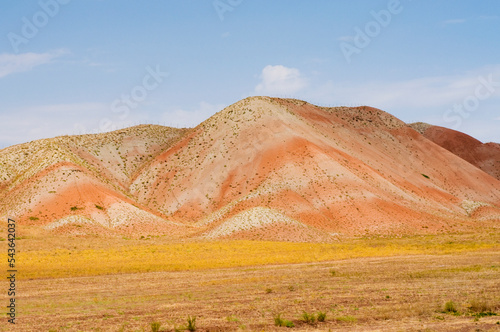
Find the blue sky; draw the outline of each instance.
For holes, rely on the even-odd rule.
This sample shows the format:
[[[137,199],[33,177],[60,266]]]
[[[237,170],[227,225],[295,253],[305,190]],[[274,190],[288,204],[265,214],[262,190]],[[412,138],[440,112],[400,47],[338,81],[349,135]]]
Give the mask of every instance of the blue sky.
[[[115,0],[64,0],[12,1],[0,1],[0,148],[36,139],[68,134],[99,132],[140,123],[156,123],[174,126],[194,126],[226,106],[251,95],[265,95],[299,98],[321,106],[368,105],[380,108],[407,122],[422,121],[459,130],[486,142],[500,142],[500,5],[499,1],[358,0],[354,1],[242,0],[155,0],[145,1]]]

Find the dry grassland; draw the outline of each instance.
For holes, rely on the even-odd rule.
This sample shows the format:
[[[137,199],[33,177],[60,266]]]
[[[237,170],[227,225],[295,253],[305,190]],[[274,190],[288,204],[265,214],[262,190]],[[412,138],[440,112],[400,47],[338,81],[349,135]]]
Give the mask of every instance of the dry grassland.
[[[166,243],[160,238],[145,240],[103,239],[68,239],[52,246],[61,248],[52,251],[36,238],[18,240],[19,256],[18,306],[17,331],[152,331],[151,322],[161,323],[160,331],[173,331],[185,327],[187,315],[195,316],[197,331],[364,331],[478,331],[497,331],[500,327],[500,317],[491,314],[500,312],[500,262],[499,233],[486,234],[451,235],[382,239],[358,239],[344,240],[336,244],[317,244],[239,241],[195,243]],[[304,311],[310,314],[327,313],[325,322],[303,322]],[[274,326],[277,314],[294,324],[293,328]],[[14,330],[3,319],[0,323],[0,331]],[[0,294],[0,303],[7,303],[6,291]],[[445,311],[445,304],[450,301],[453,310]],[[86,249],[92,242],[96,249]],[[6,283],[2,281],[0,287],[6,288]]]
[[[151,237],[141,240],[112,239],[59,237],[40,239],[26,239],[18,241],[19,279],[52,278],[127,273],[135,273],[161,271],[178,271],[251,266],[257,265],[317,262],[364,257],[383,257],[399,255],[440,254],[456,253],[498,247],[500,237],[492,233],[488,235],[464,235],[418,236],[398,238],[382,238],[346,239],[333,244],[250,241],[220,241],[171,243],[159,237]]]

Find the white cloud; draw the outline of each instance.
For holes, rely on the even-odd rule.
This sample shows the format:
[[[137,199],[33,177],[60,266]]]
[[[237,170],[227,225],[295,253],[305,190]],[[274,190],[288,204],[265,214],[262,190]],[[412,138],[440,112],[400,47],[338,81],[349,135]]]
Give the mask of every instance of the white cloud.
[[[480,18],[478,19],[483,20],[498,20],[500,17],[496,15],[483,15],[478,17]]]
[[[18,112],[31,114],[35,115],[36,114],[50,115],[51,114],[64,117],[72,117],[85,114],[93,114],[98,113],[106,109],[106,106],[109,110],[109,106],[103,103],[91,102],[86,103],[79,103],[61,104],[45,105],[25,107],[25,108],[18,110]]]
[[[76,103],[33,106],[9,110],[0,110],[0,149],[8,146],[38,139],[47,138],[63,135],[71,135],[97,133],[119,129],[135,125],[141,123],[148,123],[150,117],[144,112],[140,112],[132,111],[125,117],[113,112],[109,103],[95,102],[88,102],[84,103]]]
[[[162,121],[165,125],[169,126],[180,127],[194,127],[210,117],[221,110],[228,105],[219,104],[215,105],[204,101],[202,101],[197,108],[193,110],[175,109],[173,111],[165,112],[162,116]]]
[[[34,140],[64,135],[74,135],[106,132],[145,123],[159,124],[180,127],[194,127],[217,112],[223,109],[227,105],[215,105],[205,102],[200,102],[197,108],[190,110],[176,109],[165,113],[159,118],[152,113],[144,110],[131,110],[125,114],[113,112],[110,103],[97,102],[57,104],[32,106],[7,110],[0,108],[0,149],[9,146]]]
[[[498,131],[498,124],[491,121],[484,121],[486,120],[472,118],[471,120],[465,121],[462,125],[458,130],[471,136],[479,140],[484,143],[491,142],[500,143],[500,137]],[[446,124],[440,124],[442,125],[446,127]]]
[[[295,68],[290,68],[280,65],[273,66],[269,65],[263,69],[260,77],[261,81],[255,88],[255,92],[259,94],[275,94],[288,95],[293,94],[301,90],[307,86],[307,80],[303,78],[299,70]]]
[[[81,104],[64,104],[36,106],[0,111],[0,148],[33,140],[77,133],[76,126],[79,123],[83,123],[88,124],[107,109],[109,113],[109,106],[102,103],[83,103]]]
[[[500,142],[500,137],[498,133],[498,124],[491,118],[498,118],[498,104],[500,100],[500,65],[493,65],[454,75],[430,76],[407,80],[370,82],[358,84],[343,82],[330,81],[316,86],[312,86],[302,98],[314,104],[330,106],[338,106],[342,105],[353,106],[366,105],[376,107],[395,115],[404,121],[411,122],[422,121],[455,129],[462,131],[483,141],[493,141]],[[460,107],[464,110],[463,115],[454,111],[456,106]],[[490,128],[489,132],[480,128]],[[496,133],[491,127],[496,127]],[[465,105],[469,105],[469,110]]]
[[[314,91],[308,97],[324,104],[341,103],[349,104],[368,105],[385,109],[424,108],[451,106],[455,103],[462,102],[468,95],[474,95],[476,88],[481,84],[480,77],[488,81],[490,75],[495,89],[489,98],[495,98],[500,97],[500,65],[496,65],[478,69],[458,75],[438,76],[431,76],[408,80],[387,82],[370,82],[363,84],[350,85],[345,83],[335,83],[331,81],[311,90]],[[482,87],[482,93],[487,92]]]
[[[448,19],[450,20],[446,20],[442,22],[444,25],[457,24],[461,24],[466,22],[466,19]]]
[[[347,36],[342,36],[338,38],[338,41],[348,42],[352,42],[354,40],[354,36],[350,35],[345,35]]]
[[[6,53],[0,54],[0,78],[4,77],[17,72],[24,72],[29,71],[38,66],[49,63],[53,60],[68,53],[68,51],[63,49],[53,51],[44,53],[32,53],[12,54]]]

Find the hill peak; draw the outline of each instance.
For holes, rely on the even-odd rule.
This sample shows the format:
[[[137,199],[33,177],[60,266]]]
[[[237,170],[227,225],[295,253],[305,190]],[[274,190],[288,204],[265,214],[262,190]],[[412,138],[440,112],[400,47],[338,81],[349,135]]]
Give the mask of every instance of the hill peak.
[[[22,224],[38,225],[57,232],[92,232],[97,231],[138,234],[149,231],[170,236],[193,237],[265,238],[283,240],[329,240],[333,232],[351,235],[396,233],[400,234],[433,233],[447,229],[459,231],[475,226],[474,215],[490,221],[500,215],[500,182],[484,172],[499,169],[496,159],[476,159],[485,165],[480,169],[435,144],[425,136],[433,131],[426,123],[409,125],[388,113],[374,107],[320,107],[302,100],[257,96],[241,100],[227,107],[192,129],[142,125],[102,134],[58,137],[34,142],[0,151],[0,215],[13,215]],[[496,148],[480,146],[477,156],[487,155],[482,149]],[[413,128],[427,128],[424,135],[417,134]],[[454,140],[462,136],[444,134]]]
[[[428,128],[432,127],[433,126],[429,124],[424,122],[414,122],[416,123],[411,123],[407,125],[412,128],[416,131],[423,135]]]

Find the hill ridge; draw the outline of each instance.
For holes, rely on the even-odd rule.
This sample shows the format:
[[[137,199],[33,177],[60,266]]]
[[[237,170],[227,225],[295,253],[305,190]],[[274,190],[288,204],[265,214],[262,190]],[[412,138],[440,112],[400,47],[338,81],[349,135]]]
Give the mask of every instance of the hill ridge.
[[[60,232],[135,234],[154,232],[177,238],[213,236],[235,238],[256,238],[301,240],[306,241],[335,239],[330,234],[415,234],[466,230],[477,225],[477,217],[488,226],[500,217],[500,181],[424,136],[431,126],[407,124],[387,112],[367,106],[353,107],[319,107],[301,100],[266,97],[249,97],[227,107],[193,128],[174,128],[151,125],[142,125],[103,134],[68,136],[42,140],[0,150],[0,215],[14,215],[21,223],[43,226],[62,220],[54,230]],[[276,224],[268,217],[262,225],[254,221],[264,210],[277,217]],[[238,222],[246,225],[244,229],[228,233],[222,229],[238,230]],[[281,222],[277,220],[293,220],[299,223]],[[117,210],[123,214],[121,223]],[[17,200],[25,203],[15,206]]]

